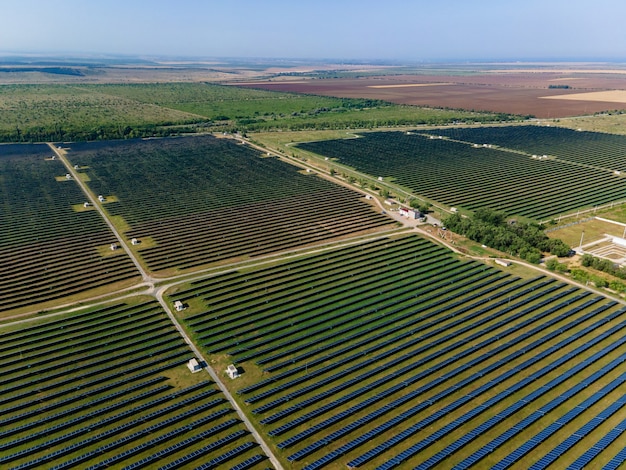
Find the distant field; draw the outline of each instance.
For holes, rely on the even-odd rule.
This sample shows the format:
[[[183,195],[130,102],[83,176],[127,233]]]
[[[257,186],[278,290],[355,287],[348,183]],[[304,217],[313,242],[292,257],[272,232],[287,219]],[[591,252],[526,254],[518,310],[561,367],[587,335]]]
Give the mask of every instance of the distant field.
[[[0,145],[0,271],[0,311],[5,312],[36,304],[47,305],[60,299],[70,299],[73,295],[86,293],[103,286],[108,286],[137,277],[138,273],[130,258],[121,250],[113,253],[108,247],[117,240],[101,218],[93,209],[77,211],[73,207],[82,207],[86,198],[75,181],[65,179],[66,169],[60,160],[51,160],[52,150],[45,144],[30,145]]]
[[[609,71],[564,70],[517,70],[513,68],[509,70],[482,70],[478,68],[472,73],[456,73],[452,70],[439,74],[425,70],[414,73],[392,75],[388,73],[377,76],[366,74],[357,78],[350,77],[292,82],[260,81],[248,85],[270,90],[342,97],[378,99],[400,104],[435,107],[441,107],[535,116],[542,118],[555,118],[591,114],[602,111],[626,108],[624,104],[604,95],[587,96],[584,100],[578,100],[574,95],[568,100],[570,94],[593,91],[620,90],[626,89],[626,77],[623,70],[613,72]],[[548,88],[553,84],[568,85],[569,89]],[[546,97],[555,99],[542,99]]]
[[[137,251],[151,270],[184,269],[253,257],[393,227],[391,220],[375,211],[359,193],[327,181],[313,174],[303,174],[295,167],[229,139],[219,139],[209,135],[179,138],[71,144],[68,156],[72,163],[87,167],[88,184],[94,193],[116,199],[104,205],[109,214],[123,219],[127,239],[136,238],[146,243],[137,245]]]
[[[185,132],[216,130],[238,130],[315,129],[353,127],[374,127],[386,125],[442,124],[458,121],[494,121],[507,117],[491,114],[401,106],[377,100],[326,97],[252,89],[203,83],[141,83],[131,84],[4,85],[0,85],[0,140],[13,142],[99,140],[168,135]]]
[[[450,251],[414,235],[371,241],[267,267],[223,273],[194,282],[170,294],[170,301],[179,300],[194,307],[182,314],[195,339],[219,368],[234,361],[246,372],[229,386],[288,467],[296,469],[335,468],[453,468],[489,468],[496,464],[526,469],[536,462],[550,462],[562,469],[583,456],[599,468],[622,451],[623,411],[626,400],[621,386],[626,380],[623,348],[626,308],[606,299],[548,278],[517,278],[514,265],[505,272],[479,263],[458,260]]]
[[[626,148],[626,139],[622,136],[578,132],[551,127],[524,126],[498,127],[455,128],[409,132],[383,132],[363,133],[361,138],[323,141],[297,144],[298,148],[321,155],[375,177],[393,178],[393,183],[409,189],[412,193],[449,206],[470,209],[486,207],[537,220],[545,220],[574,210],[626,199],[626,191],[623,176],[614,174],[624,166],[623,153]],[[551,158],[544,160],[532,159],[532,154],[548,154]],[[516,151],[503,151],[497,147],[505,147]]]
[[[193,353],[156,301],[137,298],[131,303],[119,303],[80,313],[76,312],[0,329],[0,368],[2,388],[0,426],[0,467],[5,468],[90,468],[103,466],[118,468],[161,467],[169,464],[174,468],[194,468],[203,463],[232,466],[254,457],[258,463],[247,468],[267,468],[269,462],[216,385],[209,380],[206,373],[192,374],[186,366]]]
[[[123,137],[131,132],[132,128],[170,124],[177,124],[197,122],[200,117],[184,112],[141,102],[134,99],[107,93],[89,86],[58,85],[2,85],[0,89],[0,139],[4,141],[55,141],[85,139],[97,140],[115,133],[117,137]]]

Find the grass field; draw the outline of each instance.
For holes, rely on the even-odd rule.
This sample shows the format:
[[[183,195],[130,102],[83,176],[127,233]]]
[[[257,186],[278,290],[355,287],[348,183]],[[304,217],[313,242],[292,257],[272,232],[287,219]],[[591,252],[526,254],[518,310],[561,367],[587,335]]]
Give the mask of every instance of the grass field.
[[[0,141],[22,142],[37,141],[97,140],[171,134],[199,130],[261,130],[357,127],[364,128],[391,125],[442,124],[456,121],[501,119],[492,114],[442,110],[398,105],[376,100],[325,97],[268,91],[202,83],[142,83],[122,85],[59,84],[43,85],[0,85]]]

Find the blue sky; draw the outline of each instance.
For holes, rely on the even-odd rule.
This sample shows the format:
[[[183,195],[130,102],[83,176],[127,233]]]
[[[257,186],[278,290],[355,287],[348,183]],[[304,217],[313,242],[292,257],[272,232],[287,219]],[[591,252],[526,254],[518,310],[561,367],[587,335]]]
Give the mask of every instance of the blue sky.
[[[622,0],[239,0],[92,0],[3,0],[0,12],[0,52],[84,53],[164,56],[383,59],[410,61],[464,60],[626,60],[626,2]]]

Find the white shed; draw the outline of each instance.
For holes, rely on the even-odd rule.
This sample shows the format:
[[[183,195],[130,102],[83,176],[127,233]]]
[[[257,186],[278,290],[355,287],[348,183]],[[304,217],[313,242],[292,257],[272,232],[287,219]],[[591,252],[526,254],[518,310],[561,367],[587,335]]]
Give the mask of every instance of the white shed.
[[[110,249],[113,251],[117,249],[118,247],[116,243],[113,243],[110,245]]]
[[[83,207],[88,208],[86,207],[90,207],[90,203],[88,202],[84,202]]]
[[[238,378],[240,374],[239,373],[237,367],[232,364],[228,366],[226,370],[227,375],[232,379]]]
[[[138,245],[140,243],[138,239],[136,238],[132,238],[131,240],[131,244],[134,245]]]
[[[185,307],[183,303],[179,300],[177,300],[174,302],[174,306],[177,312],[178,310],[179,312],[185,309]]]
[[[65,177],[67,180],[71,180],[72,178],[71,174],[70,173],[66,173]]]
[[[188,361],[187,366],[192,373],[200,372],[203,369],[195,358],[193,358]]]
[[[103,195],[99,195],[98,198],[98,199],[100,202],[104,202],[105,201],[105,197]]]

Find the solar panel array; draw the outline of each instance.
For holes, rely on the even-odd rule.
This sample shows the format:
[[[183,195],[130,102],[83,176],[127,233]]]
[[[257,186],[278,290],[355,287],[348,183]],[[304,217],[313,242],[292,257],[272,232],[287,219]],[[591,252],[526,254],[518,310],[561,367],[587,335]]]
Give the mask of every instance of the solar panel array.
[[[230,361],[263,373],[257,380],[242,379],[238,393],[291,468],[459,468],[483,468],[496,465],[514,453],[513,465],[529,466],[550,452],[562,430],[585,420],[600,424],[563,453],[556,460],[557,466],[573,465],[586,438],[593,440],[588,457],[619,461],[619,426],[604,417],[596,407],[615,397],[626,374],[625,358],[619,354],[625,342],[626,310],[620,303],[547,277],[521,278],[478,263],[459,261],[447,251],[414,236],[378,240],[259,269],[234,272],[202,280],[175,295],[205,301],[206,310],[187,319],[197,335],[206,335],[206,349],[231,355]],[[618,419],[625,408],[615,404],[610,417]],[[539,443],[532,437],[544,431]]]
[[[190,469],[207,460],[221,458],[224,464],[250,466],[267,464],[267,460],[220,390],[203,374],[191,374],[185,364],[194,355],[157,301],[138,301],[131,304],[120,303],[79,313],[64,314],[36,320],[26,328],[20,324],[3,326],[0,330],[0,383],[4,392],[0,398],[0,467],[9,469],[52,468],[84,468],[161,466],[186,458],[186,462],[175,466]]]

